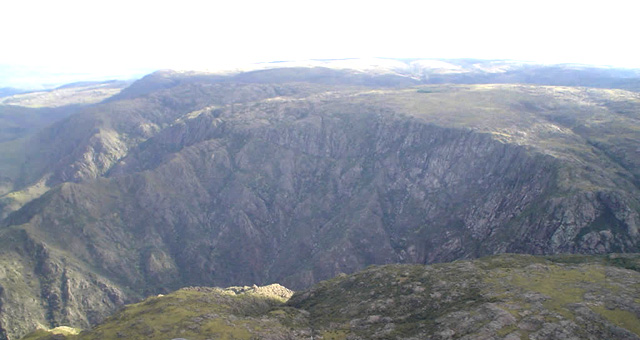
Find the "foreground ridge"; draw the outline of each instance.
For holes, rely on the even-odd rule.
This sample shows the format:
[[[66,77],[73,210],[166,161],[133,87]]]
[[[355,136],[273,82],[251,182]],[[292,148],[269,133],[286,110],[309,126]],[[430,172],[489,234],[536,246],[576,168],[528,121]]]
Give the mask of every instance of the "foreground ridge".
[[[352,275],[342,275],[296,293],[276,284],[263,287],[185,288],[164,296],[151,297],[140,303],[128,306],[93,329],[76,335],[54,335],[41,330],[29,335],[24,340],[67,339],[200,339],[495,339],[640,339],[640,255],[600,256],[565,255],[542,257],[523,255],[501,255],[474,260],[432,265],[396,265],[374,266]]]

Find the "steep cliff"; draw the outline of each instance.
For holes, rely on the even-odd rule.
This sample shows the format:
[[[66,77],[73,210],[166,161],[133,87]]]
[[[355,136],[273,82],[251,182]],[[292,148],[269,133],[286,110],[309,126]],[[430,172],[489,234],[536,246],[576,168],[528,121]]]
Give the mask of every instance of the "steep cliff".
[[[71,325],[82,328],[86,328],[101,321],[108,315],[132,300],[126,300],[123,288],[96,274],[96,268],[87,268],[59,249],[51,248],[35,238],[31,231],[11,227],[1,231],[0,269],[1,287],[0,327],[4,337],[24,334],[36,328],[48,328],[60,325]]]

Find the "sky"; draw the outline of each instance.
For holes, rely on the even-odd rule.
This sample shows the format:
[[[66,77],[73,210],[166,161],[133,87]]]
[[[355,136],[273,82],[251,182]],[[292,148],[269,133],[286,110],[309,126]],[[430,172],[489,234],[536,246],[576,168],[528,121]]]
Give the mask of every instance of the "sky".
[[[137,77],[157,69],[225,69],[249,63],[289,60],[385,57],[390,58],[460,58],[507,59],[553,63],[578,63],[633,68],[640,68],[640,49],[637,44],[640,27],[638,16],[640,6],[631,1],[575,1],[571,0],[503,1],[401,1],[301,1],[272,0],[268,1],[176,1],[10,0],[0,6],[0,86],[18,86],[92,79]]]

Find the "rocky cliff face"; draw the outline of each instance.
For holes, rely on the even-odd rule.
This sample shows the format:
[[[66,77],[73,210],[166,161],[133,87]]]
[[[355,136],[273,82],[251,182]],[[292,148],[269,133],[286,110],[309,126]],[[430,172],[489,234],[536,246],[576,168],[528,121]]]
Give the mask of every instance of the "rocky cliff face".
[[[246,285],[279,282],[298,290],[321,280],[356,271],[372,264],[441,262],[507,252],[542,254],[573,252],[581,253],[638,252],[640,212],[633,155],[640,118],[640,99],[631,92],[526,86],[434,86],[426,88],[372,88],[302,84],[228,84],[217,79],[155,83],[147,93],[139,83],[135,91],[73,116],[33,138],[49,149],[61,148],[46,161],[33,155],[34,170],[21,179],[24,184],[47,177],[51,189],[4,219],[0,241],[19,239],[18,245],[2,248],[0,257],[14,273],[0,278],[6,294],[9,283],[33,297],[31,307],[3,309],[3,320],[32,320],[14,329],[5,328],[12,335],[40,323],[49,327],[61,324],[84,326],[106,315],[124,302],[188,285]],[[4,306],[25,304],[17,299],[2,298]],[[614,148],[623,135],[626,142]]]
[[[109,314],[122,306],[127,301],[121,288],[64,254],[59,249],[54,249],[39,241],[28,231],[11,228],[2,232],[2,268],[0,274],[2,278],[2,287],[0,297],[3,305],[0,323],[5,338],[28,332],[39,327],[49,327],[61,325],[71,325],[84,328],[101,321]]]

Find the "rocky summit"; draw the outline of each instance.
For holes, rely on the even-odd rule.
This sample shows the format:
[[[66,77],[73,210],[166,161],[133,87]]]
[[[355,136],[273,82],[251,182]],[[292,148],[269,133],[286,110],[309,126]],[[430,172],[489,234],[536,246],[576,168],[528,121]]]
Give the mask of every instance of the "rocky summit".
[[[523,255],[502,255],[475,260],[433,265],[397,265],[373,266],[352,275],[342,275],[294,294],[282,286],[214,288],[185,288],[169,294],[149,298],[140,303],[128,306],[91,330],[82,332],[67,329],[39,330],[27,336],[22,340],[144,339],[443,339],[640,339],[640,271],[640,258],[636,255],[534,257]]]
[[[35,329],[65,326],[87,329],[99,323],[126,304],[188,286],[260,286],[276,282],[300,291],[321,281],[379,264],[431,264],[505,253],[550,254],[570,253],[587,254],[636,253],[640,250],[640,94],[636,92],[639,76],[633,72],[524,66],[465,60],[456,62],[455,75],[408,60],[404,69],[364,71],[315,67],[278,68],[226,75],[191,72],[158,71],[132,83],[83,84],[59,89],[62,102],[56,102],[56,91],[2,98],[0,116],[16,128],[3,129],[0,146],[0,339],[15,339]]]

